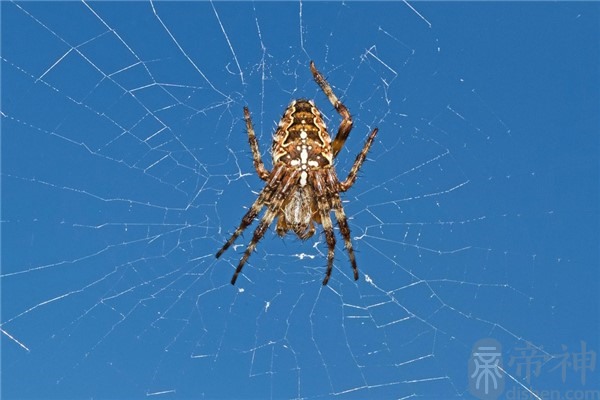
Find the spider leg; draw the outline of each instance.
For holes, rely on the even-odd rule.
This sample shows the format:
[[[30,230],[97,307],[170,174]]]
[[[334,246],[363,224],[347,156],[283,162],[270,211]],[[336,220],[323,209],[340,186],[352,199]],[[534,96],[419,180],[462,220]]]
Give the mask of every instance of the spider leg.
[[[332,271],[335,251],[335,247],[336,241],[334,233],[333,226],[329,213],[329,211],[325,209],[327,206],[326,204],[322,204],[322,199],[318,199],[319,207],[327,245],[328,249],[327,260],[327,268],[326,275],[322,283],[323,285],[327,285],[331,275]]]
[[[310,68],[316,82],[320,87],[336,110],[343,118],[338,129],[336,136],[331,144],[333,156],[335,158],[341,149],[350,133],[353,123],[351,115],[346,107],[333,92],[332,88],[320,72],[317,70],[313,61],[310,61]]]
[[[339,184],[339,191],[343,192],[347,191],[354,183],[356,179],[359,170],[366,158],[368,152],[377,134],[378,130],[377,128],[374,128],[364,145],[362,150],[357,156],[355,161],[345,181]]]
[[[246,124],[246,128],[248,136],[250,146],[252,151],[253,157],[253,163],[259,178],[266,181],[270,174],[270,172],[266,169],[262,160],[258,145],[258,141],[255,134],[250,114],[248,107],[244,107],[244,117]]]
[[[267,205],[268,209],[262,218],[259,224],[255,230],[252,239],[248,245],[241,259],[231,280],[231,284],[234,285],[240,272],[242,271],[243,267],[258,243],[262,238],[273,221],[278,214],[282,203],[287,197],[289,189],[294,186],[295,183],[299,174],[299,170],[292,170],[289,174],[282,177],[282,182],[276,189]],[[277,174],[273,174],[265,189],[269,187],[276,182],[272,177]],[[285,170],[285,166],[281,166],[274,171],[281,171]]]
[[[276,215],[276,211],[269,209],[263,216],[259,224],[255,230],[251,241],[247,247],[241,259],[231,280],[231,284],[234,285],[237,279],[240,272],[242,271],[243,267],[258,243],[262,238],[266,232]]]
[[[337,195],[333,197],[333,208],[338,224],[340,231],[345,243],[345,247],[348,253],[349,258],[353,269],[354,280],[358,280],[359,276],[356,260],[351,240],[351,233],[343,207],[340,199]]]
[[[219,258],[235,241],[240,235],[253,221],[262,209],[264,205],[264,196],[259,196],[248,211],[244,216],[239,226],[223,246],[216,254],[216,258]]]
[[[323,285],[327,285],[332,272],[335,249],[336,242],[331,219],[330,214],[331,207],[328,200],[328,195],[329,191],[323,176],[322,176],[320,172],[316,172],[311,174],[316,197],[316,203],[322,226],[323,226],[325,236],[328,249],[327,262],[327,268],[326,275],[322,283]]]
[[[229,239],[217,253],[215,258],[219,258],[235,241],[246,228],[251,224],[263,207],[265,203],[269,201],[273,194],[273,191],[277,189],[278,181],[284,172],[284,166],[279,166],[273,170],[266,185],[248,211],[244,216],[239,226]]]

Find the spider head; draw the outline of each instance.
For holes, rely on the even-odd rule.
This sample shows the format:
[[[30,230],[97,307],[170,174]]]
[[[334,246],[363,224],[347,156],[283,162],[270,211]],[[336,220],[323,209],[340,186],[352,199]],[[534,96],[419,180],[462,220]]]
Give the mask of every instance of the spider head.
[[[300,239],[305,240],[311,237],[314,233],[315,229],[313,223],[312,224],[315,204],[311,193],[310,186],[304,186],[295,191],[284,206],[282,215],[286,227],[294,232]]]

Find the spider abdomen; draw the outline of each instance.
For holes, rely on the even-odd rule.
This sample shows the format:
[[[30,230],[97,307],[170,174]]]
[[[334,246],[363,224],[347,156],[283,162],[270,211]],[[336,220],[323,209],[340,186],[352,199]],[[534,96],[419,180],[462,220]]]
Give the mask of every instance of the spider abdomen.
[[[292,102],[285,111],[274,137],[273,146],[273,163],[284,162],[288,167],[300,170],[300,184],[303,188],[307,184],[308,170],[321,169],[332,165],[333,156],[331,149],[331,139],[320,113],[312,101],[300,99]]]

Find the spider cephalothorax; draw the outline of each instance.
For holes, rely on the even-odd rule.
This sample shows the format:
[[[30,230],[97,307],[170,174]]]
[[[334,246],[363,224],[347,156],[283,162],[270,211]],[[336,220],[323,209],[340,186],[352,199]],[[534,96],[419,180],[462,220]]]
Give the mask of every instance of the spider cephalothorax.
[[[276,231],[282,237],[291,229],[302,240],[310,238],[315,232],[315,223],[323,225],[328,250],[326,275],[322,284],[327,285],[332,270],[335,245],[335,237],[330,212],[334,212],[354,273],[354,279],[358,280],[358,270],[352,245],[350,231],[339,194],[349,189],[355,181],[359,169],[364,161],[377,133],[377,127],[371,132],[362,150],[358,155],[346,179],[341,183],[336,176],[333,161],[341,149],[352,128],[352,119],[347,109],[334,94],[330,86],[311,61],[310,68],[314,78],[336,110],[343,118],[333,142],[320,113],[313,101],[302,99],[294,100],[285,111],[274,137],[272,149],[273,167],[272,171],[267,170],[262,161],[248,108],[244,107],[244,115],[255,168],[259,177],[267,183],[256,200],[243,218],[240,225],[215,256],[220,257],[257,216],[263,207],[268,208],[254,232],[252,239],[245,251],[230,282],[234,284],[248,258],[274,219],[278,218]]]

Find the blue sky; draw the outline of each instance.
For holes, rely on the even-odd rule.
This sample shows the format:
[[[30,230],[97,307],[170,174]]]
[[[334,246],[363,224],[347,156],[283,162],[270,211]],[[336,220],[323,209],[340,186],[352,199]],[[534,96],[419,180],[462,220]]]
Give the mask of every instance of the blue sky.
[[[491,338],[501,346],[503,398],[600,390],[597,365],[586,364],[599,349],[599,165],[600,99],[599,4],[590,2],[529,3],[381,2],[246,2],[110,2],[106,3],[2,2],[2,145],[1,395],[6,399],[145,398],[427,398],[484,398],[469,390],[472,349],[480,339]],[[354,129],[335,162],[338,175],[343,180],[369,132],[377,126],[380,132],[354,187],[343,196],[362,278],[356,283],[339,234],[332,280],[326,288],[321,285],[326,267],[326,246],[321,232],[304,242],[290,235],[281,240],[272,229],[261,240],[234,288],[228,282],[255,226],[251,227],[219,261],[214,257],[263,186],[254,171],[242,116],[242,106],[249,106],[267,168],[273,130],[290,100],[314,98],[333,134],[341,120],[312,79],[308,66],[313,59],[354,117]]]

